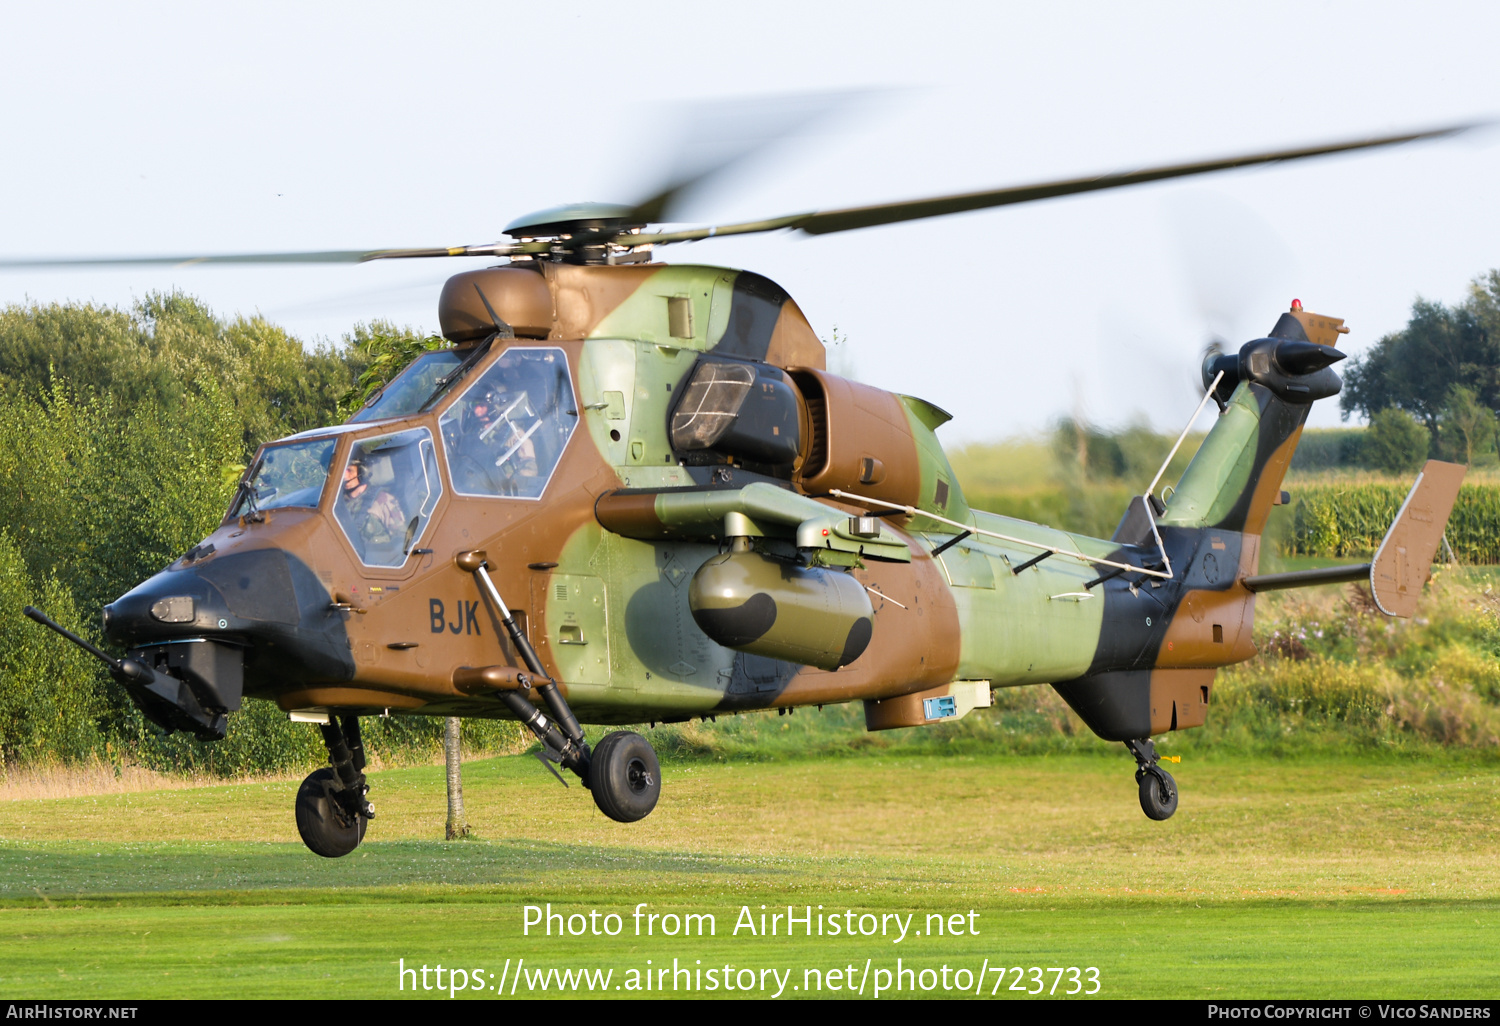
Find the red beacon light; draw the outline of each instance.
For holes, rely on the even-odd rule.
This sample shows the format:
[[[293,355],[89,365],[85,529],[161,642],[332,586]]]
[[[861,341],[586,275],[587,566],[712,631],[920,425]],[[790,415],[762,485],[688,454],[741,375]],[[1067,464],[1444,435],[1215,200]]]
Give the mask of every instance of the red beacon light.
[[[1303,310],[1303,306],[1300,299],[1294,298],[1291,303],[1291,310],[1294,312],[1298,312]]]

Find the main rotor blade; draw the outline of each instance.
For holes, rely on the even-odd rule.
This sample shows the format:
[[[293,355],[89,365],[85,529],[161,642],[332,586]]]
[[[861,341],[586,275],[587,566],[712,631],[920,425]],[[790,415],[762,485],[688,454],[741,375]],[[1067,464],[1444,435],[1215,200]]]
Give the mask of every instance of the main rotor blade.
[[[0,269],[126,266],[169,266],[182,267],[203,264],[353,264],[385,259],[396,259],[461,256],[504,256],[536,250],[534,244],[495,243],[475,246],[421,249],[391,249],[368,251],[326,251],[277,253],[134,257],[52,258],[0,260]]]
[[[988,191],[822,212],[813,215],[797,227],[810,234],[824,234],[950,214],[1129,186],[1244,167],[1288,161],[1451,136],[1475,128],[1476,124],[1463,124],[1401,134],[1216,159],[1127,172],[1019,186]]]
[[[861,207],[807,213],[760,221],[621,238],[640,243],[664,243],[705,239],[717,236],[792,228],[814,235],[819,235],[1154,182],[1233,169],[1316,157],[1457,135],[1485,123],[1468,123],[1400,134],[1252,154],[1110,174],[1009,187],[1001,189]]]
[[[627,218],[634,223],[649,224],[674,220],[682,197],[716,178],[761,157],[817,124],[838,116],[847,116],[858,103],[871,101],[875,94],[868,90],[836,92],[803,93],[706,102],[679,106],[664,113],[682,126],[670,170],[651,195],[636,202]]]
[[[695,241],[719,236],[765,232],[792,228],[818,235],[1129,186],[1244,167],[1294,160],[1452,136],[1489,123],[1475,122],[1401,134],[1081,178],[1010,187],[1002,189],[828,211],[802,213],[762,220],[657,233],[589,234],[578,237],[577,245],[608,241],[627,246]],[[0,270],[39,268],[220,264],[366,263],[374,260],[469,256],[507,256],[548,253],[551,243],[539,241],[442,248],[136,257],[56,258],[0,260]],[[643,203],[639,209],[667,206],[676,193],[691,182],[679,182]],[[715,173],[725,165],[710,166],[707,173]]]

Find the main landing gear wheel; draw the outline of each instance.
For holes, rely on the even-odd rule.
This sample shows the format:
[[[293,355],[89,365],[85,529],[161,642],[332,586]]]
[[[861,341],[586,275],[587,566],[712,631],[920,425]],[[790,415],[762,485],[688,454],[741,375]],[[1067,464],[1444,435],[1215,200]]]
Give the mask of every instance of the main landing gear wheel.
[[[649,742],[638,734],[620,731],[608,734],[593,748],[590,761],[588,786],[600,811],[613,820],[620,822],[635,822],[645,817],[654,809],[660,794],[660,772],[658,760]]]
[[[336,858],[349,854],[361,843],[368,823],[366,816],[349,813],[337,796],[342,787],[333,769],[326,767],[313,771],[301,784],[295,801],[295,817],[300,836],[310,851],[327,858]]]
[[[1173,815],[1178,805],[1178,793],[1173,776],[1158,767],[1153,767],[1148,770],[1137,770],[1137,776],[1139,783],[1139,797],[1142,810],[1148,818],[1158,821],[1164,821]]]

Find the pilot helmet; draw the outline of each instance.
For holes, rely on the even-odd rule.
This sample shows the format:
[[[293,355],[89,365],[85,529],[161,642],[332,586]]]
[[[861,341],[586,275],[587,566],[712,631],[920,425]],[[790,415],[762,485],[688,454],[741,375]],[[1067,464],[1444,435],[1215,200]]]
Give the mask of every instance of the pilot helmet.
[[[503,407],[499,405],[501,398],[501,393],[495,389],[485,389],[475,396],[471,408],[475,414],[483,419],[490,419],[496,416]],[[477,411],[484,410],[482,414]]]

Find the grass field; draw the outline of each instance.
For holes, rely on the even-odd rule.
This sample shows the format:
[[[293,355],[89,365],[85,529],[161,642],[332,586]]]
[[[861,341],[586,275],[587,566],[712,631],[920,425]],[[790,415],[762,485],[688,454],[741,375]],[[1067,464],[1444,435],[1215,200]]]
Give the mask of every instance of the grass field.
[[[607,822],[581,788],[562,789],[527,755],[479,759],[464,767],[471,840],[445,844],[442,768],[391,761],[371,778],[379,816],[358,852],[333,862],[308,854],[292,825],[296,779],[217,784],[203,776],[180,781],[123,761],[7,769],[0,781],[0,998],[294,997],[425,998],[475,998],[560,996],[687,996],[959,996],[1025,998],[1027,988],[1093,990],[1103,997],[1256,998],[1500,998],[1500,901],[1500,568],[1443,570],[1414,621],[1387,623],[1356,588],[1270,593],[1258,602],[1256,635],[1263,657],[1220,674],[1208,726],[1160,739],[1184,794],[1174,819],[1154,824],[1140,814],[1128,755],[1092,737],[1050,688],[998,692],[995,708],[937,728],[865,734],[857,706],[727,718],[649,731],[664,759],[664,798],[649,820],[628,826]],[[954,462],[1000,510],[1108,535],[1131,491],[1121,480],[1083,490],[1062,487],[1046,442],[965,450]],[[527,906],[548,906],[561,916],[618,915],[618,936],[523,934]],[[872,927],[874,935],[786,935],[786,908]],[[1261,569],[1271,573],[1337,561],[1278,552],[1292,507],[1277,507]],[[637,935],[634,910],[670,927],[689,915],[714,916],[713,936]],[[762,909],[783,914],[775,936],[760,936]],[[745,908],[757,930],[736,929]]]
[[[301,848],[291,818],[294,781],[0,802],[0,997],[434,997],[409,976],[398,991],[398,964],[446,967],[460,966],[475,984],[517,986],[516,960],[526,959],[515,996],[528,996],[537,971],[586,968],[614,971],[603,993],[629,997],[643,970],[678,969],[732,968],[731,980],[766,980],[764,995],[807,996],[803,985],[895,986],[897,967],[935,972],[903,978],[903,994],[944,996],[941,972],[988,997],[998,981],[992,967],[1096,967],[1103,997],[1493,997],[1500,992],[1492,957],[1500,947],[1500,766],[1461,758],[1190,758],[1174,769],[1184,795],[1177,817],[1158,825],[1140,815],[1127,755],[1101,743],[1100,753],[1049,757],[858,754],[836,759],[751,763],[680,760],[665,764],[663,802],[647,821],[624,827],[601,818],[583,789],[564,790],[524,755],[466,764],[467,813],[478,839],[444,844],[441,768],[390,769],[372,778],[379,818],[354,856],[326,862]],[[908,936],[838,937],[733,934],[741,908],[748,905],[758,928],[761,905],[835,913],[911,916]],[[550,903],[558,913],[620,913],[619,936],[522,936],[523,905]],[[713,913],[714,937],[635,937],[631,912],[643,901],[649,913]],[[962,935],[929,936],[927,915],[961,916]],[[1043,986],[1092,988],[1089,975],[1043,974]],[[1008,972],[996,996],[1024,997]]]

